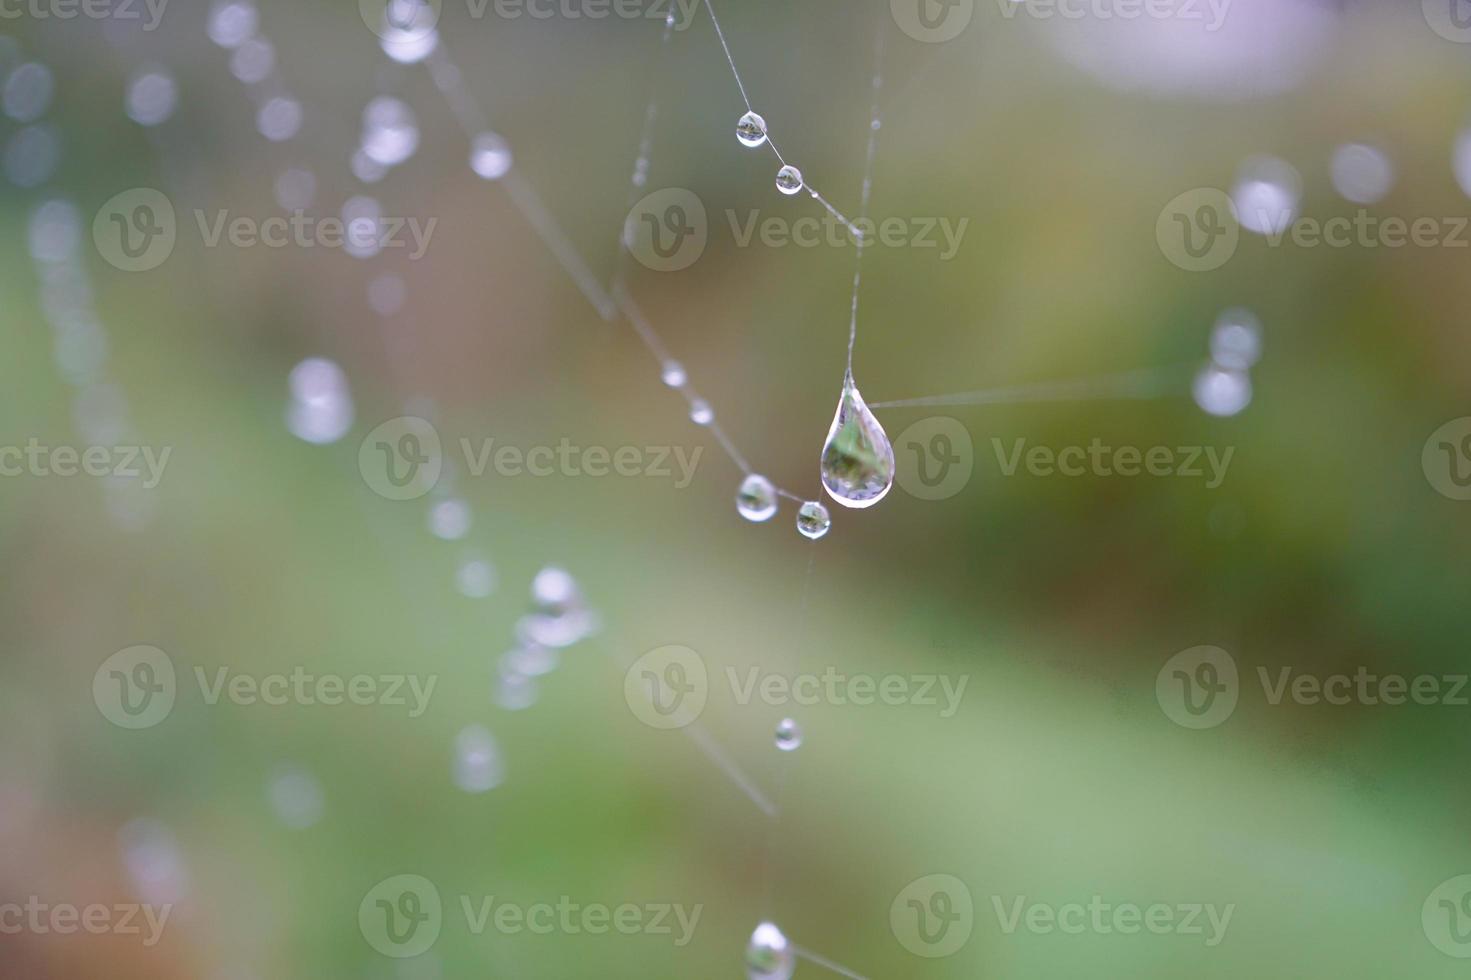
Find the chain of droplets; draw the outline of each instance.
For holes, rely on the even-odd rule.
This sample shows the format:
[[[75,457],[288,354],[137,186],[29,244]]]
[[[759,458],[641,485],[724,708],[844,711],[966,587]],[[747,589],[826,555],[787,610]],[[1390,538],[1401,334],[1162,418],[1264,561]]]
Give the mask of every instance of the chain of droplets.
[[[522,710],[536,702],[538,680],[558,666],[561,651],[595,632],[599,623],[574,578],[564,570],[550,565],[536,574],[531,585],[532,611],[518,619],[510,648],[497,663],[495,701],[506,710]],[[345,375],[332,361],[311,357],[292,370],[288,423],[296,435],[310,442],[334,442],[350,428],[353,413]],[[351,159],[352,176],[364,184],[375,184],[414,155],[420,142],[416,118],[408,103],[380,91],[363,110],[361,139]],[[474,723],[459,731],[453,746],[453,779],[465,792],[486,792],[505,779],[504,759],[498,743],[486,727]],[[380,320],[390,366],[412,351],[412,333],[393,330],[393,320],[405,305],[407,289],[402,276],[385,272],[371,278],[367,290],[368,306]],[[447,465],[430,498],[427,516],[429,533],[445,541],[460,541],[469,534],[473,521],[472,507],[454,488],[454,470]],[[383,212],[379,200],[365,193],[351,196],[342,208],[348,254],[370,261],[380,253]],[[269,45],[257,32],[258,18],[248,0],[227,0],[212,8],[210,37],[223,47],[233,48],[232,73],[242,47]],[[473,550],[458,564],[455,579],[459,593],[476,600],[491,595],[496,589],[496,569],[482,553]],[[291,168],[277,179],[277,199],[283,208],[303,208],[309,203],[315,180],[310,171]],[[483,177],[497,177],[509,157],[498,137],[484,133],[472,148],[472,168]],[[404,401],[405,412],[431,418],[435,409],[430,399],[410,397]],[[411,60],[415,52],[385,43],[384,50],[396,61]]]
[[[71,388],[71,420],[87,447],[139,445],[125,391],[108,373],[109,345],[106,330],[93,301],[93,288],[83,257],[86,227],[76,203],[60,193],[45,191],[43,199],[33,209],[28,220],[28,249],[39,288],[40,310],[52,333],[53,356],[59,376]],[[61,159],[61,143],[55,128],[43,119],[51,107],[56,88],[53,74],[43,62],[22,60],[19,45],[9,37],[0,39],[0,64],[5,65],[0,104],[7,119],[22,126],[8,137],[0,163],[8,180],[23,191],[43,188],[53,177]],[[143,529],[153,517],[154,502],[136,481],[110,474],[102,479],[105,509],[115,525],[130,532]]]

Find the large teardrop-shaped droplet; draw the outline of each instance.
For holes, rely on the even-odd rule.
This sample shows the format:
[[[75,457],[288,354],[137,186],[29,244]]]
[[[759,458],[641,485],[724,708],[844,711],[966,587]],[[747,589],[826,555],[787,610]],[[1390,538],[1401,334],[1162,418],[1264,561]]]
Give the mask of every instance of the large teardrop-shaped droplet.
[[[837,503],[852,508],[867,508],[877,503],[890,491],[895,475],[895,458],[891,443],[884,430],[861,396],[850,373],[846,377],[834,419],[822,451],[820,467],[823,486]]]

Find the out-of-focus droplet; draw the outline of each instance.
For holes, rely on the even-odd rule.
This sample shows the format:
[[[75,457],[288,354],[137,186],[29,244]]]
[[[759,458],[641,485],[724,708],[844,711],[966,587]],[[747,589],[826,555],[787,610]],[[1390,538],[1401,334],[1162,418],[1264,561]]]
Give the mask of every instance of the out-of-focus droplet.
[[[539,570],[533,579],[531,586],[531,596],[533,604],[539,611],[550,614],[559,614],[581,605],[583,601],[580,587],[573,576],[563,568],[556,566],[546,566]]]
[[[263,81],[270,76],[275,67],[276,59],[275,50],[270,41],[260,37],[251,37],[239,44],[232,53],[229,65],[231,73],[241,82],[247,84],[256,84]]]
[[[353,153],[350,162],[350,168],[355,178],[365,184],[375,184],[383,180],[389,172],[389,168],[375,160],[364,150],[360,148]]]
[[[1245,371],[1224,369],[1213,364],[1202,369],[1196,377],[1193,387],[1193,395],[1198,406],[1208,414],[1219,417],[1229,417],[1238,414],[1250,404],[1253,390],[1249,374]]]
[[[501,178],[511,169],[513,159],[511,149],[506,140],[498,134],[491,132],[484,132],[475,136],[471,144],[470,163],[473,171],[479,176],[488,180],[495,180]]]
[[[1243,371],[1250,369],[1261,357],[1261,326],[1259,320],[1247,310],[1236,308],[1223,312],[1214,325],[1210,340],[1211,359],[1215,365],[1228,370]]]
[[[762,922],[754,930],[746,948],[745,963],[749,980],[790,980],[795,970],[795,955],[786,937],[774,923]]]
[[[705,426],[710,424],[714,419],[713,409],[707,401],[697,398],[690,403],[690,419],[698,425]]]
[[[284,171],[277,177],[274,187],[277,202],[284,210],[291,211],[303,210],[310,206],[315,196],[316,186],[316,177],[312,171],[301,168],[291,168]]]
[[[743,479],[738,491],[736,501],[739,514],[748,520],[755,522],[765,522],[776,514],[778,507],[778,496],[774,486],[769,479],[757,474],[750,474]]]
[[[125,825],[118,834],[123,861],[137,893],[147,902],[159,904],[173,904],[184,898],[188,890],[188,874],[182,853],[172,832],[159,821],[149,818],[140,818]]]
[[[435,27],[438,17],[438,10],[429,3],[418,0],[389,0],[385,7],[380,31],[380,47],[390,59],[401,64],[417,63],[430,55],[437,48],[439,39]]]
[[[469,598],[484,598],[494,593],[497,584],[494,566],[489,561],[482,557],[475,556],[464,559],[457,569],[455,577],[457,592]]]
[[[5,114],[15,121],[25,123],[33,121],[45,113],[50,105],[54,90],[54,79],[50,69],[38,62],[29,62],[15,68],[4,81],[3,93],[0,97]]]
[[[522,642],[503,656],[502,671],[532,677],[539,677],[550,673],[556,669],[560,662],[560,654],[556,648],[542,646],[534,642]]]
[[[459,497],[448,497],[432,502],[429,508],[427,522],[431,534],[442,540],[458,540],[468,535],[472,522],[472,512],[468,503]]]
[[[679,361],[668,360],[663,363],[661,370],[661,379],[666,386],[677,388],[681,387],[687,382],[687,375],[683,366]]]
[[[504,764],[498,744],[488,730],[481,726],[472,725],[463,729],[456,737],[454,747],[454,781],[459,788],[469,793],[483,793],[500,785],[505,777]]]
[[[294,766],[281,769],[272,775],[268,785],[268,794],[273,811],[283,824],[292,829],[304,829],[319,822],[324,812],[325,804],[324,793],[320,782],[306,770]]]
[[[776,186],[781,193],[788,195],[795,195],[802,189],[804,181],[801,172],[796,167],[789,165],[784,165],[779,170],[776,177]]]
[[[297,437],[314,444],[326,444],[339,440],[350,430],[354,414],[352,401],[345,373],[335,362],[321,358],[308,358],[294,367],[288,380],[292,397],[287,412],[288,427]]]
[[[819,501],[809,501],[802,504],[798,510],[796,522],[799,532],[807,538],[816,540],[824,536],[830,528],[831,524],[830,514],[825,506]]]
[[[537,682],[533,678],[515,671],[503,667],[498,676],[495,697],[496,704],[505,710],[514,711],[524,710],[535,704],[539,694]]]
[[[78,251],[81,235],[81,216],[75,205],[65,199],[50,199],[36,207],[31,215],[28,229],[29,247],[32,257],[40,263],[62,263],[74,258]]]
[[[387,96],[380,96],[370,101],[364,111],[362,148],[369,158],[386,167],[395,166],[412,157],[419,144],[419,131],[414,113],[408,104],[399,99]]]
[[[300,128],[303,120],[302,108],[299,102],[288,96],[274,96],[258,109],[257,126],[262,135],[273,142],[281,142],[290,139],[296,135]]]
[[[758,147],[767,141],[767,124],[763,117],[753,111],[747,111],[739,120],[736,129],[737,136],[740,143],[747,147]]]
[[[16,131],[5,146],[2,162],[6,178],[17,187],[30,188],[43,184],[53,175],[59,163],[61,150],[58,138],[53,128],[48,125],[32,125]]]
[[[1471,196],[1471,129],[1467,129],[1459,135],[1453,149],[1453,167],[1458,184],[1466,195]]]
[[[406,285],[402,277],[386,273],[375,277],[369,284],[367,292],[369,306],[377,315],[385,317],[392,316],[401,311],[406,300],[407,292]]]
[[[1355,143],[1338,146],[1333,153],[1330,170],[1333,187],[1347,200],[1361,204],[1372,204],[1382,199],[1392,188],[1395,178],[1394,166],[1386,153],[1377,147],[1366,144]]]
[[[834,500],[846,507],[863,508],[872,506],[887,496],[895,477],[895,456],[888,436],[864,400],[849,373],[845,378],[838,405],[820,457],[820,469],[822,486]]]
[[[357,258],[369,258],[381,252],[384,236],[384,220],[381,204],[374,198],[360,195],[352,197],[344,203],[341,215],[345,230],[344,248],[347,253]]]
[[[803,739],[803,734],[799,725],[792,718],[784,718],[778,724],[775,735],[775,744],[778,749],[785,752],[792,752],[801,746]]]
[[[255,35],[258,25],[258,13],[254,5],[246,0],[224,0],[213,5],[209,13],[207,28],[208,35],[215,44],[231,50]]]
[[[144,126],[153,126],[161,124],[171,117],[177,107],[178,95],[177,85],[171,74],[159,67],[151,67],[136,74],[129,82],[126,95],[126,112],[133,121]]]
[[[1267,156],[1258,156],[1247,159],[1243,164],[1230,194],[1238,222],[1245,229],[1261,235],[1281,235],[1289,228],[1297,213],[1301,191],[1301,179],[1295,168],[1279,158]]]

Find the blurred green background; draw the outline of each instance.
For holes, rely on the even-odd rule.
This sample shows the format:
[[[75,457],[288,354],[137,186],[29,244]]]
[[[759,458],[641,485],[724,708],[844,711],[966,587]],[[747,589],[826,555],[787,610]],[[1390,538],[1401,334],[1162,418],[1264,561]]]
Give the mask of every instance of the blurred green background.
[[[854,373],[872,401],[1201,362],[1219,311],[1245,305],[1265,327],[1253,405],[1234,419],[1206,416],[1189,399],[882,410],[890,435],[931,414],[961,419],[974,441],[974,477],[951,499],[923,502],[898,489],[874,510],[840,511],[823,541],[799,538],[790,500],[768,526],[743,522],[731,502],[741,474],[686,412],[626,323],[600,320],[503,191],[467,167],[468,143],[422,65],[392,65],[352,5],[261,3],[259,24],[306,119],[296,139],[272,144],[256,133],[253,95],[205,36],[206,8],[175,0],[154,32],[20,16],[4,27],[57,81],[49,113],[63,150],[52,178],[0,197],[7,354],[0,362],[0,445],[77,445],[73,389],[59,376],[26,237],[37,204],[67,196],[83,217],[83,260],[138,439],[172,454],[138,529],[112,519],[97,479],[23,476],[0,479],[5,658],[0,665],[0,902],[140,902],[124,827],[165,827],[177,847],[177,906],[157,946],[126,936],[0,934],[0,975],[20,977],[741,977],[744,942],[760,919],[864,977],[1451,977],[1465,967],[1430,939],[1421,906],[1441,882],[1469,871],[1464,706],[1269,703],[1256,671],[1420,675],[1466,671],[1468,504],[1438,494],[1420,466],[1426,438],[1466,410],[1471,295],[1464,247],[1295,247],[1247,234],[1221,269],[1192,274],[1167,261],[1154,234],[1164,204],[1191,187],[1230,187],[1244,158],[1270,152],[1300,171],[1304,216],[1355,214],[1328,181],[1335,146],[1369,140],[1393,158],[1399,179],[1371,214],[1451,220],[1468,212],[1451,160],[1471,99],[1469,48],[1436,34],[1418,9],[1240,1],[1219,40],[1198,51],[1140,20],[1101,32],[983,2],[955,40],[916,42],[883,4],[732,2],[717,8],[755,106],[815,187],[851,214],[862,183],[874,31],[886,32],[885,88],[871,213],[970,220],[959,254],[877,246],[866,254]],[[853,249],[736,246],[724,214],[817,215],[816,203],[775,193],[775,160],[732,139],[742,101],[703,13],[661,53],[657,21],[479,17],[446,1],[440,40],[553,215],[602,281],[611,277],[648,92],[661,91],[648,186],[692,189],[713,216],[706,254],[680,273],[631,269],[629,287],[754,469],[807,496],[842,378]],[[382,500],[359,476],[358,447],[370,429],[429,398],[441,437],[542,445],[705,447],[694,480],[459,476],[475,522],[466,539],[446,543],[425,531],[427,500]],[[317,174],[315,213],[370,192],[389,214],[438,219],[427,257],[200,245],[191,211],[279,215],[271,183],[289,165]],[[781,808],[769,820],[680,732],[649,729],[625,703],[622,664],[669,643],[697,649],[716,679],[701,725]],[[552,563],[575,574],[603,629],[568,651],[525,711],[497,708],[494,683],[537,570]],[[703,906],[694,940],[680,949],[666,935],[472,934],[458,897]],[[437,675],[431,708],[207,705],[192,676],[230,672]],[[970,678],[953,718],[921,705],[740,705],[718,678],[756,666],[769,671]],[[991,440],[1037,444],[1235,447],[1227,480],[1003,475]],[[1235,905],[1219,946],[1192,935],[1005,932],[994,904],[1087,902]],[[102,262],[85,231],[103,201],[139,185],[166,192],[180,215],[179,247],[159,269],[129,275]],[[108,723],[88,692],[104,659],[136,643],[161,647],[181,673],[177,705],[160,725],[132,732]],[[447,907],[439,942],[420,958],[391,960],[364,941],[356,910],[375,883],[408,872],[433,880]],[[1239,707],[1217,728],[1177,726],[1156,701],[1155,678],[1171,655],[1205,643],[1229,650],[1242,674]],[[945,959],[915,956],[891,927],[891,905],[911,881],[935,873],[960,878],[975,901],[970,941]],[[315,355],[343,366],[356,410],[352,431],[327,447],[294,439],[284,423],[291,367]],[[366,191],[348,171],[364,104],[387,92],[415,108],[419,153]],[[473,795],[452,780],[455,735],[471,723],[491,729],[505,758],[504,784]],[[178,78],[178,112],[151,131],[123,114],[126,79],[152,63]],[[272,809],[268,786],[284,765],[309,771],[323,794],[321,819],[294,830]],[[472,548],[495,563],[499,589],[482,600],[455,591],[455,569]],[[384,272],[404,277],[407,305],[385,324],[366,305],[366,282]],[[798,753],[777,754],[770,733],[786,712],[807,731]],[[1273,68],[1295,75],[1275,92],[1238,91]],[[1118,60],[1157,84],[1108,84]]]

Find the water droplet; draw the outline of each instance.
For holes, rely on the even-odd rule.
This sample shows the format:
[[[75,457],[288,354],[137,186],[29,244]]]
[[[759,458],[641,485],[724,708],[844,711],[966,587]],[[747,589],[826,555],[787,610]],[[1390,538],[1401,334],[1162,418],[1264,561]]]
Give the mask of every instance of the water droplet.
[[[1198,374],[1193,385],[1193,395],[1198,406],[1210,415],[1221,417],[1229,417],[1238,414],[1248,406],[1252,398],[1252,383],[1247,372],[1226,369],[1210,364]]]
[[[288,767],[274,774],[268,785],[268,794],[272,808],[283,824],[292,829],[305,829],[320,821],[324,811],[324,793],[320,782],[308,772],[297,767]]]
[[[389,96],[380,96],[370,101],[363,111],[362,151],[373,161],[385,167],[395,166],[409,159],[419,146],[419,131],[414,113],[407,103]]]
[[[40,117],[50,105],[54,89],[53,73],[45,65],[35,62],[29,62],[18,67],[5,79],[3,90],[3,106],[5,114],[17,122],[30,122]]]
[[[1345,144],[1335,149],[1331,163],[1331,179],[1334,187],[1345,198],[1355,203],[1368,204],[1377,202],[1387,194],[1393,185],[1395,177],[1394,165],[1386,154],[1378,148],[1367,144]]]
[[[683,386],[687,380],[687,374],[682,364],[678,361],[668,360],[663,363],[661,375],[662,381],[668,386],[677,388]]]
[[[539,612],[557,616],[581,605],[583,601],[580,587],[573,576],[564,569],[557,566],[547,566],[538,571],[531,584],[531,598]]]
[[[454,780],[457,786],[466,792],[475,793],[485,792],[501,784],[505,776],[503,763],[499,747],[490,732],[481,726],[471,725],[461,731],[455,741]]]
[[[785,752],[791,752],[802,746],[803,734],[799,725],[792,719],[786,718],[779,723],[776,730],[775,743],[778,749]]]
[[[427,518],[429,530],[434,536],[443,540],[457,540],[464,537],[469,531],[472,523],[472,512],[467,502],[462,499],[452,497],[436,501],[431,506]]]
[[[823,486],[832,498],[842,505],[853,508],[865,508],[876,504],[890,491],[895,475],[895,458],[891,444],[883,428],[866,404],[849,373],[845,378],[838,406],[821,455],[820,468]]]
[[[456,572],[455,580],[457,591],[469,598],[483,598],[493,594],[496,586],[496,576],[494,567],[485,558],[471,557],[462,562]]]
[[[786,937],[774,923],[763,922],[756,927],[746,948],[745,959],[749,980],[790,980],[795,970],[795,956]]]
[[[709,425],[714,419],[713,409],[706,400],[696,398],[690,404],[690,417],[692,421],[701,426]]]
[[[241,42],[235,49],[230,59],[229,65],[231,73],[241,82],[247,84],[256,84],[266,79],[274,69],[276,60],[274,47],[267,39],[254,37]]]
[[[126,112],[132,120],[143,126],[154,126],[166,121],[173,113],[177,104],[178,91],[176,82],[166,70],[155,66],[135,76],[130,82],[126,94]]]
[[[1281,159],[1268,156],[1252,157],[1244,162],[1231,194],[1231,198],[1239,224],[1248,231],[1264,235],[1279,235],[1286,231],[1296,216],[1301,192],[1301,179],[1295,168]]]
[[[1259,360],[1261,352],[1260,322],[1249,311],[1237,308],[1225,311],[1217,320],[1210,337],[1210,350],[1213,363],[1223,369],[1243,371],[1249,369]]]
[[[228,2],[215,4],[210,10],[207,29],[208,36],[216,44],[225,48],[234,48],[255,34],[258,22],[258,12],[253,4],[239,0],[228,0]]]
[[[471,166],[475,173],[484,179],[493,180],[501,178],[512,168],[512,153],[509,145],[503,137],[493,132],[486,132],[478,135],[473,139],[470,160]]]
[[[753,111],[748,111],[738,121],[736,132],[738,139],[742,145],[753,148],[761,146],[767,139],[767,124],[763,117]]]
[[[146,901],[161,904],[179,902],[188,892],[189,875],[182,852],[172,832],[163,824],[153,818],[139,818],[124,826],[119,833],[122,857],[136,890]]]
[[[814,540],[823,537],[831,527],[831,519],[828,510],[820,501],[809,501],[802,504],[798,511],[797,518],[797,528],[802,535]]]
[[[560,662],[560,656],[557,649],[531,642],[519,645],[505,654],[502,663],[502,673],[529,677],[539,677],[550,673],[556,669]]]
[[[776,185],[779,191],[787,195],[796,195],[803,187],[803,178],[801,173],[797,168],[786,164],[779,169],[776,179]]]
[[[741,484],[736,498],[738,511],[742,517],[754,522],[764,522],[774,516],[778,508],[778,498],[774,485],[766,477],[756,474],[749,474]]]
[[[27,188],[36,187],[50,178],[58,165],[61,151],[59,141],[53,129],[46,125],[34,125],[18,130],[6,145],[0,164],[3,168],[6,178],[18,187]]]
[[[261,107],[257,115],[257,126],[262,135],[275,143],[291,139],[301,128],[303,114],[301,104],[294,99],[287,96],[277,96],[272,98]]]
[[[403,307],[407,295],[406,285],[402,277],[391,274],[384,274],[374,278],[369,284],[367,292],[369,306],[380,316],[389,317],[399,312]]]

